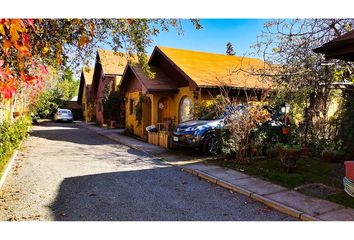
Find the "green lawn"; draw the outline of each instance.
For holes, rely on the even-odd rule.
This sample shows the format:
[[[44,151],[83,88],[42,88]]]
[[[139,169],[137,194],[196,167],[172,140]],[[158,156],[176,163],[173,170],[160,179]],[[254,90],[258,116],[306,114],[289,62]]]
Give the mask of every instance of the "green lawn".
[[[344,173],[344,163],[332,163],[324,162],[318,159],[306,158],[301,158],[297,163],[297,167],[292,172],[288,173],[286,171],[281,165],[279,159],[264,159],[254,160],[249,164],[237,164],[231,160],[213,160],[212,162],[221,166],[240,171],[250,175],[256,176],[288,188],[294,188],[305,184],[316,183],[322,183],[328,186],[334,187],[339,189],[343,189],[342,180]],[[354,199],[348,195],[343,191],[326,197],[325,199],[350,207],[354,208]]]

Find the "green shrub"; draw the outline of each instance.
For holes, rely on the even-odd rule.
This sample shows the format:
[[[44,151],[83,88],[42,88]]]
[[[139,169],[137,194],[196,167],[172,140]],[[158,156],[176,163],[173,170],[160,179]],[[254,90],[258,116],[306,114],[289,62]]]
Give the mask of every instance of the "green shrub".
[[[121,92],[117,91],[110,91],[109,93],[105,93],[105,94],[104,98],[102,99],[103,109],[104,122],[108,125],[109,125],[111,120],[121,122],[121,116],[118,114],[122,112],[122,110],[123,96]]]
[[[13,152],[15,149],[19,147],[21,143],[27,136],[28,129],[31,123],[31,118],[29,117],[20,117],[22,118],[18,118],[15,122],[11,123],[6,121],[1,124],[0,125],[0,172],[5,165],[9,157]]]
[[[58,91],[54,90],[47,90],[42,92],[36,101],[32,103],[31,107],[31,111],[35,114],[39,115],[42,118],[53,118],[55,113],[56,113],[57,109],[63,107],[63,102],[60,98]]]

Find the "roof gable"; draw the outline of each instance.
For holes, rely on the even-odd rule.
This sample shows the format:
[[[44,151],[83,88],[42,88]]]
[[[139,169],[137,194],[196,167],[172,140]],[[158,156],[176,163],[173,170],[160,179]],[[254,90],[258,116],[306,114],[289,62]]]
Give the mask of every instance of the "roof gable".
[[[94,96],[97,96],[97,92],[99,88],[100,83],[102,79],[102,76],[106,75],[115,76],[117,81],[117,85],[120,85],[121,78],[119,77],[123,75],[126,66],[128,62],[128,56],[125,55],[127,54],[112,51],[108,50],[99,49],[97,50],[96,59],[93,77],[92,87]],[[134,56],[129,60],[133,62],[136,61],[136,57]]]
[[[138,80],[141,87],[139,89],[141,89],[146,93],[156,92],[160,92],[164,91],[175,92],[179,90],[175,83],[168,78],[160,69],[154,66],[150,66],[150,71],[154,74],[154,78],[150,78],[138,64],[128,64],[122,79],[121,88],[130,91],[127,89],[138,89],[137,87],[132,88],[128,85],[133,84],[133,85],[137,84],[133,81],[129,81],[132,75]]]
[[[122,53],[99,49],[97,52],[100,63],[104,74],[113,75],[122,75],[126,66],[127,62],[127,57]]]
[[[82,72],[84,79],[86,85],[91,85],[92,83],[93,78],[94,68],[86,67],[84,67],[82,71]]]
[[[82,103],[83,91],[85,86],[89,86],[92,84],[94,68],[84,67],[81,72],[80,81],[78,96],[78,100],[77,98],[78,104],[80,104]]]

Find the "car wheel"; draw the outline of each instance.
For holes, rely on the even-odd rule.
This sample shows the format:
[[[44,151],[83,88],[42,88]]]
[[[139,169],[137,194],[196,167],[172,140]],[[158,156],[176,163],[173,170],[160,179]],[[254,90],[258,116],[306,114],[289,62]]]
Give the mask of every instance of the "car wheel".
[[[203,153],[207,155],[214,155],[214,156],[218,154],[219,150],[219,143],[218,138],[214,135],[208,135],[205,140],[203,146]]]

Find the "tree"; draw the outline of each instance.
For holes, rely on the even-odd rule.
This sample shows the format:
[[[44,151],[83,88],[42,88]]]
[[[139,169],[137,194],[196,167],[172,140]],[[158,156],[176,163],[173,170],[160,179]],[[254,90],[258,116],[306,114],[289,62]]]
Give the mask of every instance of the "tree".
[[[54,115],[58,108],[59,108],[63,106],[63,102],[61,101],[59,93],[55,90],[49,89],[50,90],[45,90],[41,92],[40,93],[36,98],[35,101],[31,102],[31,112],[34,114],[38,115],[42,118],[53,118]]]
[[[47,74],[49,65],[58,68],[63,64],[69,62],[76,66],[86,65],[89,61],[88,56],[93,55],[97,46],[103,44],[111,46],[114,51],[126,52],[127,58],[135,54],[146,72],[150,72],[147,65],[147,58],[145,50],[152,42],[152,37],[157,35],[162,31],[167,31],[171,28],[175,28],[178,32],[182,31],[180,20],[172,19],[0,19],[0,99],[12,99],[15,94],[29,86],[40,89],[43,81],[43,76]],[[198,20],[191,19],[197,29],[201,28]]]
[[[236,54],[234,50],[233,46],[231,42],[228,42],[226,45],[226,54],[232,56],[234,56]]]
[[[60,98],[63,100],[70,100],[76,95],[78,90],[79,82],[78,80],[74,78],[74,74],[72,70],[67,66],[66,66],[59,81],[57,85],[57,89],[59,93]]]
[[[224,123],[225,125],[223,129],[220,129],[220,137],[222,152],[227,155],[235,153],[235,161],[239,163],[247,163],[246,155],[252,144],[251,137],[251,133],[264,122],[270,120],[270,115],[268,111],[263,108],[263,104],[264,96],[259,103],[251,101],[251,96],[247,97],[246,102],[241,105],[239,99],[230,97],[227,89],[222,87],[220,89],[220,94],[215,99],[216,103],[214,106],[216,107],[218,115],[229,113],[225,116]]]
[[[353,65],[345,62],[327,61],[325,62],[322,55],[313,52],[313,49],[351,30],[353,21],[350,19],[298,19],[288,20],[279,19],[267,22],[254,47],[257,54],[263,58],[265,62],[272,63],[271,68],[265,68],[259,74],[270,76],[277,87],[277,91],[281,93],[276,95],[277,97],[282,96],[279,102],[290,102],[292,106],[292,111],[297,110],[303,117],[301,121],[304,145],[308,143],[308,136],[310,132],[317,139],[326,139],[335,137],[329,135],[331,126],[328,121],[327,117],[329,102],[331,95],[332,83],[338,80],[338,75],[336,72],[349,72],[353,70]],[[339,77],[342,81],[344,74]]]

